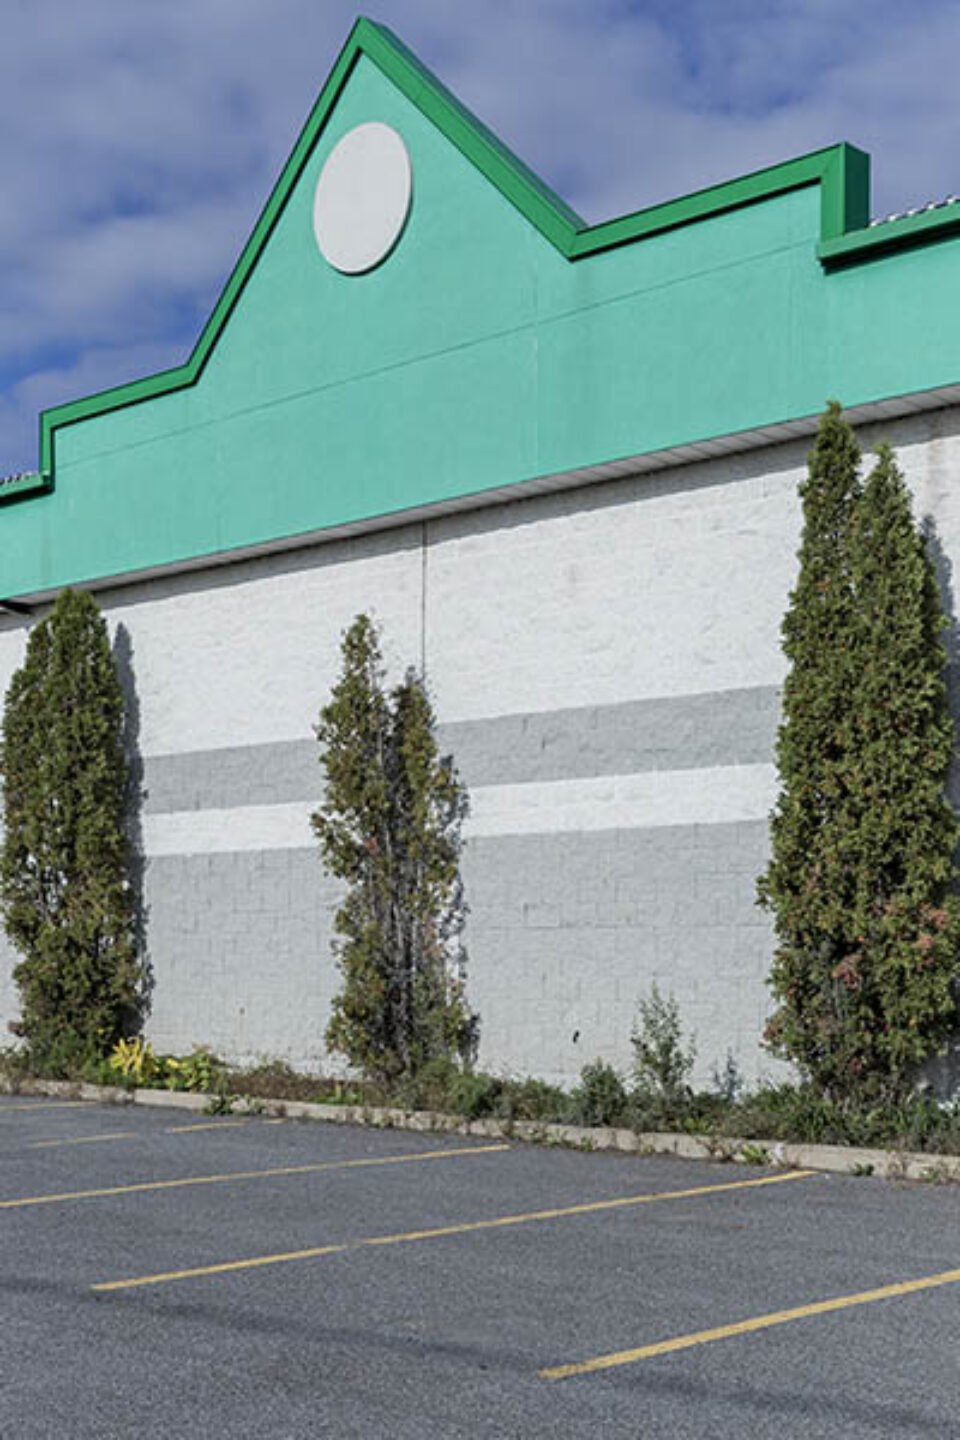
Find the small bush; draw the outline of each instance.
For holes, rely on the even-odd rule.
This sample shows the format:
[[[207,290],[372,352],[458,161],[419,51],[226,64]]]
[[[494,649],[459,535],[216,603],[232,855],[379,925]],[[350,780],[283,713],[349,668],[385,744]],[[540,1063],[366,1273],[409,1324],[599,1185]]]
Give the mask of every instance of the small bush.
[[[361,1107],[368,1103],[368,1097],[360,1085],[352,1085],[342,1082],[336,1082],[330,1090],[321,1094],[318,1098],[318,1103],[348,1107]]]
[[[569,1118],[570,1097],[560,1088],[535,1078],[506,1078],[472,1070],[444,1057],[438,1057],[414,1073],[376,1092],[378,1103],[416,1110],[426,1110],[458,1114],[468,1119],[491,1117],[507,1121],[562,1121]]]
[[[22,1083],[32,1076],[30,1051],[25,1046],[9,1045],[0,1048],[0,1075],[3,1079],[6,1087],[13,1093],[17,1093]]]
[[[451,1110],[469,1119],[481,1119],[497,1115],[503,1093],[504,1083],[502,1079],[485,1073],[464,1072],[458,1078],[451,1091]]]
[[[575,1088],[570,1097],[569,1107],[570,1119],[575,1123],[590,1126],[624,1124],[627,1118],[630,1106],[629,1097],[622,1078],[614,1067],[598,1059],[582,1068],[579,1086]]]
[[[220,1116],[232,1114],[239,1097],[231,1093],[226,1087],[215,1089],[209,1092],[207,1104],[203,1113],[214,1116]]]
[[[376,1096],[377,1103],[415,1110],[442,1110],[450,1107],[450,1097],[462,1072],[456,1062],[447,1056],[436,1056],[418,1068],[397,1077],[391,1086],[383,1083],[371,1088],[371,1093]]]
[[[144,1042],[139,1036],[128,1040],[120,1039],[112,1051],[107,1064],[112,1083],[127,1083],[133,1085],[149,1085],[156,1080],[162,1067],[154,1053],[150,1041]]]
[[[200,1046],[187,1056],[155,1055],[150,1042],[134,1038],[117,1042],[108,1060],[95,1060],[80,1072],[80,1077],[93,1083],[126,1084],[133,1086],[162,1086],[171,1091],[185,1091],[197,1093],[223,1092],[228,1068],[215,1055]]]
[[[91,1073],[98,1072],[102,1059],[98,1043],[71,1033],[63,1033],[55,1038],[46,1039],[42,1044],[29,1042],[25,1048],[25,1067],[27,1073],[56,1080],[86,1080]]]
[[[227,1078],[227,1069],[221,1060],[203,1047],[199,1047],[185,1057],[161,1056],[158,1063],[166,1088],[171,1091],[185,1091],[193,1093],[222,1092]]]
[[[740,1147],[737,1157],[742,1163],[755,1166],[767,1166],[770,1162],[770,1154],[764,1146],[755,1143],[747,1142]]]
[[[567,1117],[569,1098],[563,1090],[537,1078],[504,1080],[498,1107],[498,1117],[508,1121],[537,1121],[548,1123],[564,1121]]]
[[[639,1099],[675,1105],[690,1097],[689,1077],[695,1063],[696,1049],[694,1040],[684,1041],[678,1002],[672,995],[663,996],[654,982],[649,996],[639,1001],[637,1018],[632,1035],[635,1088]]]

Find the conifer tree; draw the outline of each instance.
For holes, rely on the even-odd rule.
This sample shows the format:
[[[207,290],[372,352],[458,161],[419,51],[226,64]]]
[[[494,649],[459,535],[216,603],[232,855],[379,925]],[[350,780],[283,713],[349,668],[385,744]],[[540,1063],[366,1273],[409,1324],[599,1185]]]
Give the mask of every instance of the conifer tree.
[[[346,896],[335,918],[336,946],[345,987],[336,1000],[326,1040],[331,1049],[341,1051],[364,1072],[391,1069],[393,1050],[390,1019],[391,848],[389,766],[391,731],[389,708],[384,689],[384,672],[377,633],[368,617],[359,615],[344,636],[342,644],[343,673],[315,729],[322,748],[320,760],[325,773],[325,801],[311,819],[328,872],[347,882]]]
[[[66,589],[48,616],[31,631],[23,666],[14,674],[6,696],[0,749],[5,829],[0,854],[0,904],[8,937],[23,958],[13,972],[22,998],[19,1028],[36,1062],[47,1069],[69,1070],[103,1055],[137,1023],[143,991],[143,969],[137,952],[135,898],[130,882],[126,814],[128,775],[122,744],[123,698],[104,621],[92,596]]]
[[[953,989],[960,967],[960,907],[953,889],[960,825],[944,794],[955,741],[945,682],[944,620],[932,564],[924,540],[913,519],[908,490],[889,446],[881,445],[857,512],[852,539],[852,575],[857,602],[857,681],[853,699],[852,738],[858,757],[859,788],[849,801],[849,830],[857,839],[856,881],[851,900],[852,928],[857,944],[837,975],[856,1025],[848,1066],[867,1088],[903,1089],[919,1063],[938,1050],[958,1021]]]
[[[326,1042],[364,1072],[385,1081],[411,1075],[435,1058],[470,1058],[476,1045],[476,1022],[464,998],[465,955],[460,942],[465,916],[460,875],[461,825],[468,808],[467,794],[450,760],[438,755],[433,711],[423,681],[412,670],[388,696],[377,630],[368,616],[359,615],[343,637],[343,671],[316,728],[326,782],[324,802],[311,819],[326,868],[348,886],[335,921],[336,947],[344,985],[334,1004]]]
[[[865,488],[859,478],[859,448],[835,403],[823,418],[802,491],[804,519],[798,580],[783,625],[783,648],[789,661],[777,751],[782,789],[772,820],[772,861],[760,884],[760,900],[774,912],[777,944],[770,980],[778,1006],[768,1029],[769,1045],[833,1098],[844,1102],[894,1094],[907,1088],[918,1063],[936,1050],[956,1019],[950,986],[957,969],[957,904],[950,894],[958,825],[943,796],[953,741],[943,676],[942,621],[930,562],[911,516],[909,498],[889,451],[884,449]]]

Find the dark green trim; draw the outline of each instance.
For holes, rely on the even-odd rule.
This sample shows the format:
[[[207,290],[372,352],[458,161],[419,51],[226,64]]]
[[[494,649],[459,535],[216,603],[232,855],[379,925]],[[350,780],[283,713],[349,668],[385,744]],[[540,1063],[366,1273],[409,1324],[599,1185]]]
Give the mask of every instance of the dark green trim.
[[[821,239],[825,242],[868,225],[870,217],[870,157],[864,152],[851,145],[845,143],[831,147],[822,189],[821,228]]]
[[[49,409],[40,415],[40,475],[35,486],[0,491],[0,501],[52,486],[55,467],[55,432],[60,427],[184,388],[196,383],[268,239],[359,56],[366,55],[565,258],[573,261],[807,185],[821,185],[821,258],[828,264],[835,246],[845,244],[846,231],[866,226],[868,215],[869,157],[848,144],[841,144],[590,228],[457,100],[387,28],[361,17],[354,27],[187,362],[177,367]]]
[[[0,477],[0,502],[21,498],[38,493],[48,491],[51,487],[49,478],[41,473],[31,472],[8,476]]]
[[[818,255],[825,268],[829,269],[869,260],[891,252],[948,238],[960,232],[960,203],[953,203],[887,222],[859,229],[832,239],[824,238],[818,247]]]
[[[866,224],[869,186],[869,156],[848,144],[842,143],[620,218],[581,231],[574,237],[569,256],[579,259],[610,247],[628,243],[811,184],[821,184],[821,233],[823,238],[842,232],[835,227],[851,215],[860,224]]]
[[[517,207],[557,248],[565,252],[569,247],[571,234],[585,228],[583,219],[453,95],[393,33],[383,26],[360,20],[353,33],[359,33],[360,47],[409,100]]]

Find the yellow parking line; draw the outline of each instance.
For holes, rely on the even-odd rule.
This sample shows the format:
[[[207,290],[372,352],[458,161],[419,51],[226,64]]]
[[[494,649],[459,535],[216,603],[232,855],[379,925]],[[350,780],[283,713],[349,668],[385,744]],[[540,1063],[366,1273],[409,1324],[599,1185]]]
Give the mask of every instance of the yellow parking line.
[[[0,1210],[158,1190],[315,1173],[324,1171],[367,1167],[490,1153],[510,1149],[506,1144],[478,1147],[449,1148],[435,1151],[420,1151],[407,1154],[340,1161],[320,1162],[250,1171],[188,1177],[28,1197],[0,1200]]]
[[[28,1148],[47,1148],[94,1143],[105,1141],[145,1138],[150,1132],[117,1132],[108,1134],[59,1139],[46,1139],[29,1143]],[[250,1122],[246,1119],[215,1121],[183,1126],[165,1127],[165,1133],[175,1134],[206,1130],[212,1128],[228,1128],[246,1125]]]
[[[0,1104],[0,1112],[11,1112],[22,1113],[60,1108],[90,1108],[90,1102],[76,1101],[65,1101],[63,1102],[45,1102],[37,1103],[29,1102],[18,1104]]]
[[[580,1362],[542,1369],[538,1372],[542,1378],[557,1380],[599,1371],[792,1322],[814,1316],[831,1313],[888,1299],[897,1298],[942,1286],[960,1282],[960,1268],[912,1281],[899,1282],[857,1293],[833,1298],[662,1341],[633,1349],[608,1354]]]
[[[814,1175],[813,1171],[794,1171],[786,1174],[744,1181],[728,1182],[669,1192],[656,1192],[511,1215],[410,1232],[369,1237],[296,1251],[226,1262],[145,1276],[98,1283],[91,1287],[96,1291],[121,1290],[203,1276],[208,1276],[315,1258],[370,1247],[379,1247],[458,1235],[654,1203],[784,1183]]]
[[[28,1148],[48,1148],[96,1143],[103,1141],[113,1141],[137,1138],[136,1132],[115,1132],[104,1134],[63,1139],[46,1139],[29,1143]]]
[[[177,1134],[212,1129],[234,1128],[246,1125],[250,1123],[248,1119],[242,1119],[226,1120],[216,1120],[185,1125],[181,1125],[165,1128],[165,1133]]]

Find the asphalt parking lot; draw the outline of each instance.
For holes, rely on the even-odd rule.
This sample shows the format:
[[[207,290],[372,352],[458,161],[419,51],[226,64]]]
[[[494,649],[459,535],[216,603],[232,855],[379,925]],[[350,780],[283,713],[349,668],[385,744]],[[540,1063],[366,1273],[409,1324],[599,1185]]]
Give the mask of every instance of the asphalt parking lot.
[[[394,1437],[398,1440],[452,1440],[456,1437],[888,1437],[960,1435],[960,1192],[956,1188],[569,1151],[339,1126],[0,1097],[0,1216],[3,1302],[0,1335],[0,1435],[14,1439],[194,1435],[232,1437]]]

